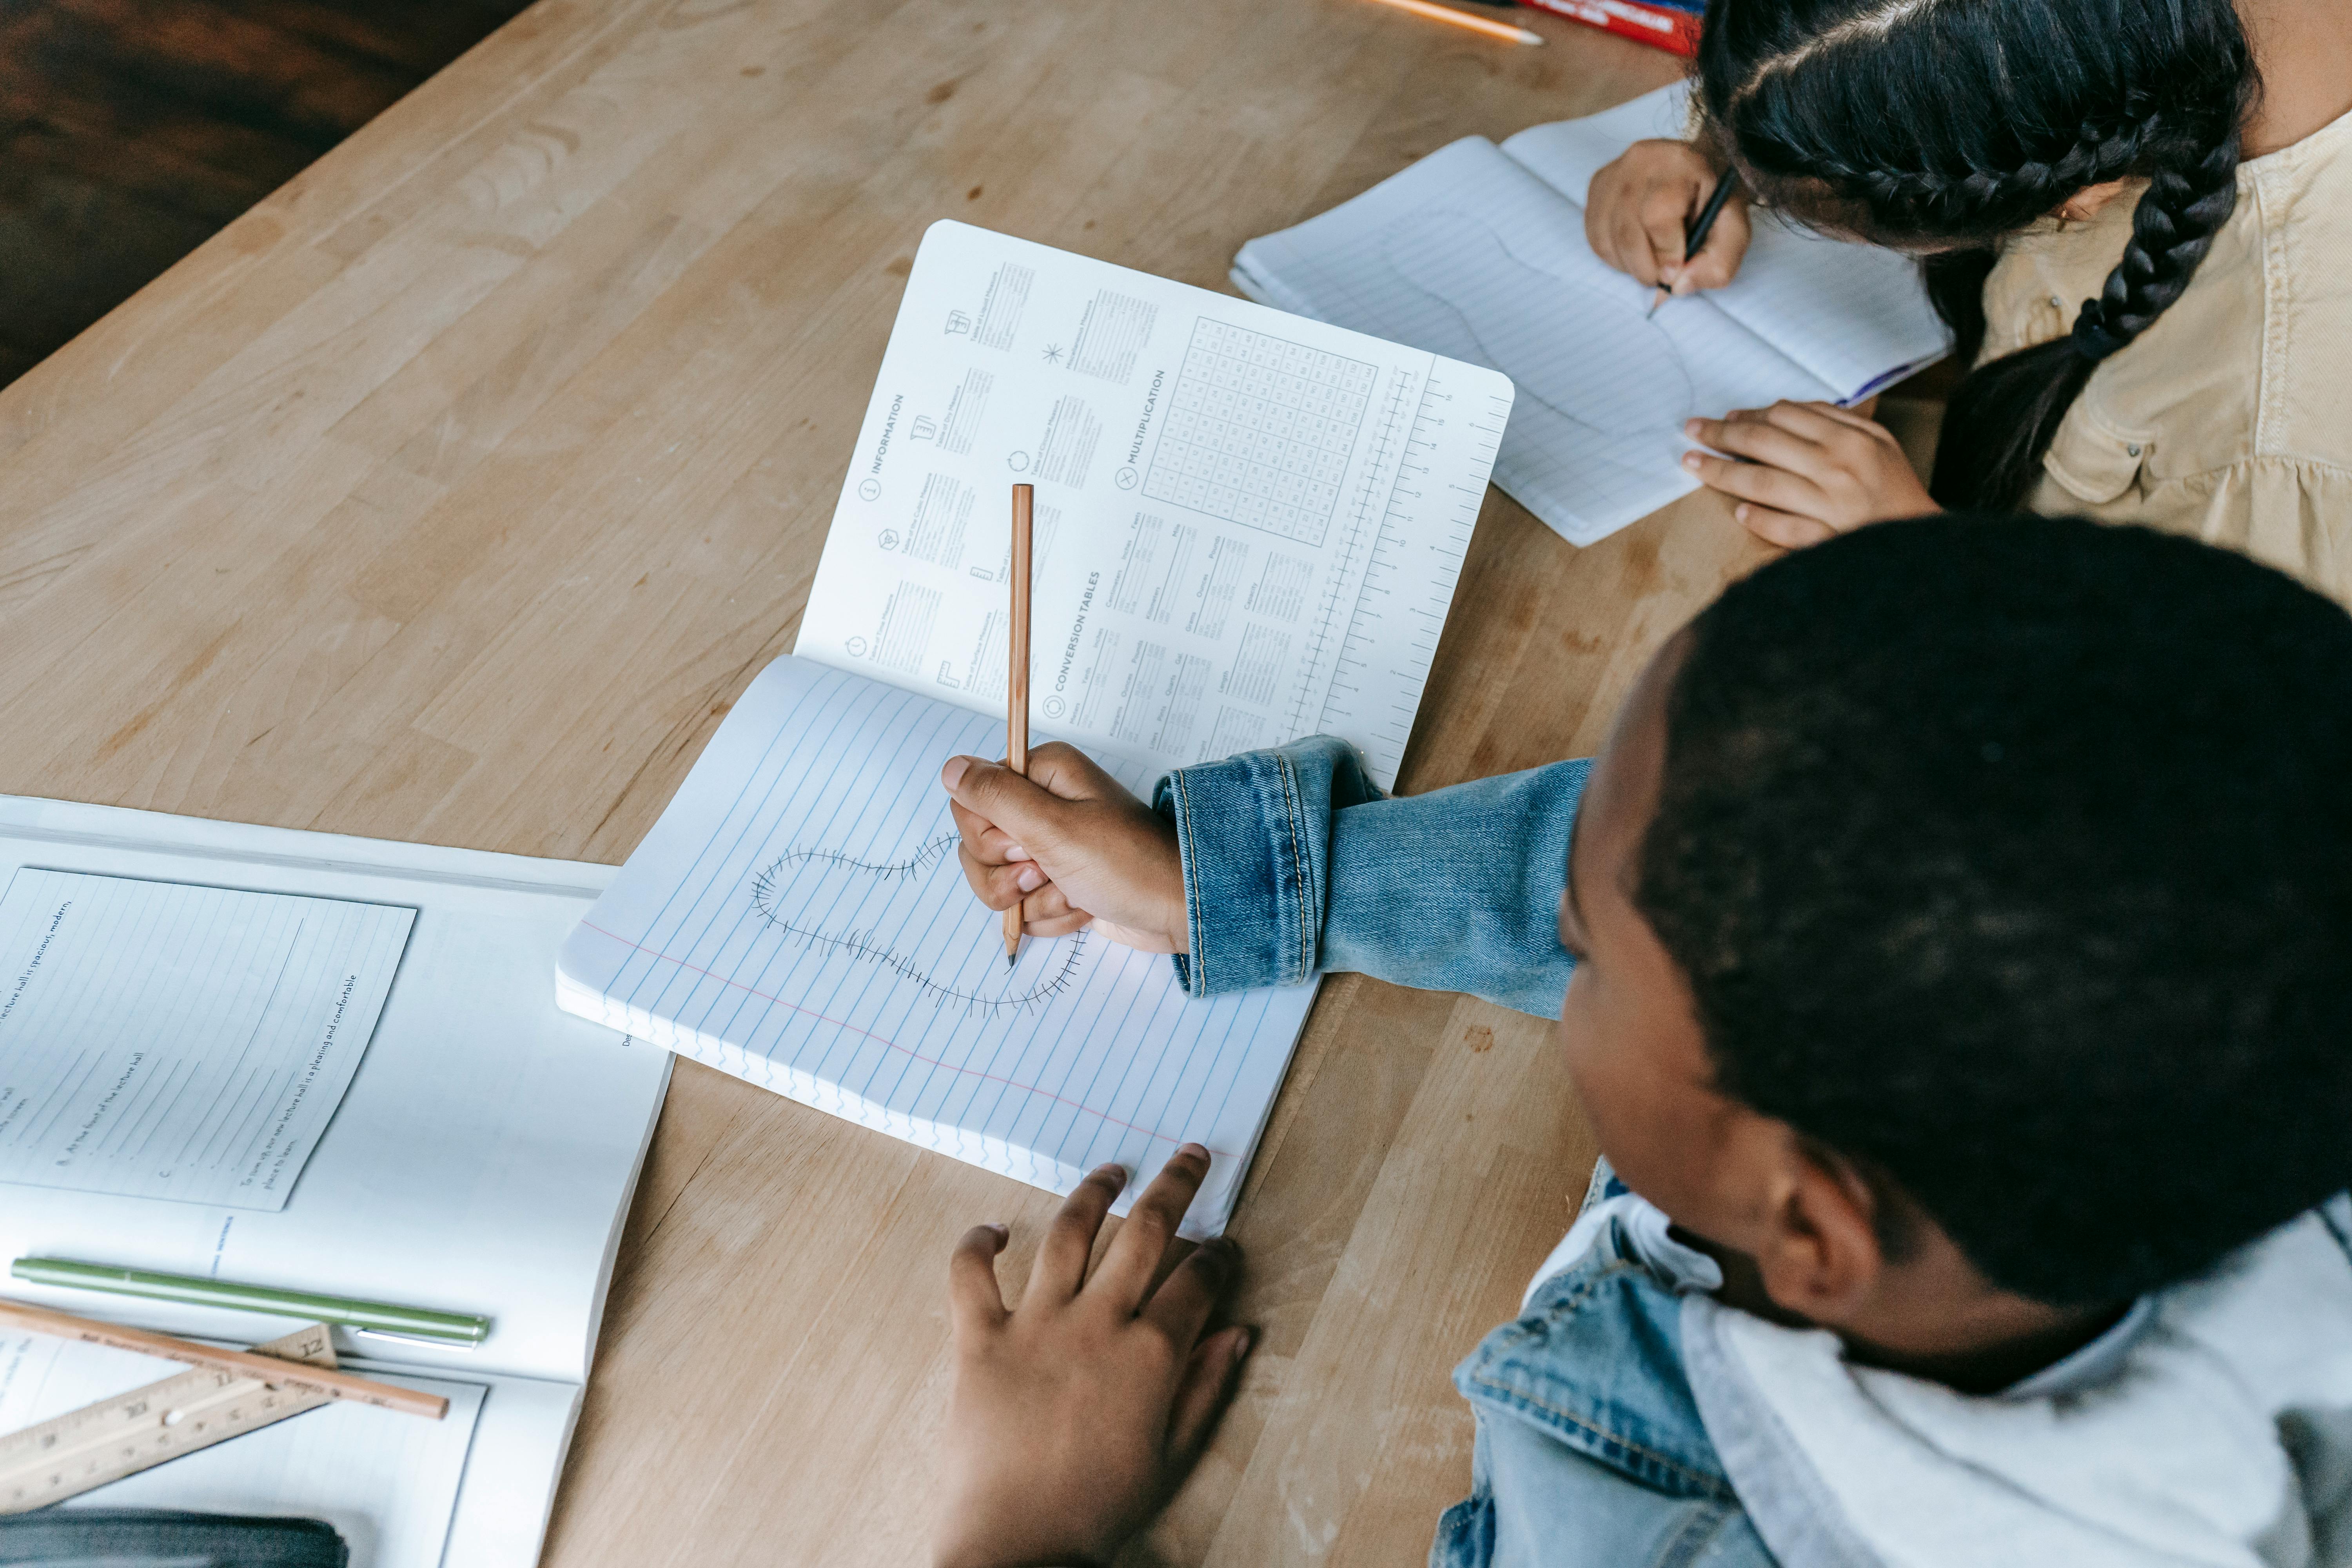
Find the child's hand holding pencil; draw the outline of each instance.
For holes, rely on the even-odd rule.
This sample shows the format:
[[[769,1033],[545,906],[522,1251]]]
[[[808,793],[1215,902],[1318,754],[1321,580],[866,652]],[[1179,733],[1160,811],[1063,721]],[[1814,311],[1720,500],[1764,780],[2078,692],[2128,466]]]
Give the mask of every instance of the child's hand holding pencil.
[[[1031,750],[1026,777],[1000,763],[961,755],[947,762],[941,776],[962,841],[958,853],[968,881],[982,902],[994,910],[1020,911],[1026,935],[1048,938],[1091,927],[1122,944],[1151,952],[1182,952],[1189,946],[1182,871],[1174,828],[1076,749],[1053,742]]]
[[[1723,188],[1723,176],[1695,146],[1676,140],[1639,141],[1593,177],[1584,210],[1587,237],[1596,256],[1605,263],[1675,297],[1725,286],[1736,275],[1751,237],[1748,198],[1735,184]],[[1710,205],[1717,207],[1711,223],[1705,221]]]

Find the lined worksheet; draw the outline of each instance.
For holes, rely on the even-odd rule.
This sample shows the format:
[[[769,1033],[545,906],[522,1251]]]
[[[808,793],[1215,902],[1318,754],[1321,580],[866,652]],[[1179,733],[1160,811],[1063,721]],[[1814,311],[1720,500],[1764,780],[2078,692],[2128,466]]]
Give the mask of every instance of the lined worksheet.
[[[1491,371],[986,230],[945,221],[929,228],[917,258],[827,541],[794,651],[1001,719],[1005,694],[1011,489],[1018,481],[1035,487],[1032,720],[1078,743],[1181,766],[1329,728],[1357,742],[1384,777],[1392,777],[1512,401],[1508,381]],[[1373,711],[1356,700],[1367,684],[1402,697]]]
[[[19,866],[0,898],[0,1181],[265,1210],[283,1208],[368,1047],[416,916],[413,908]]]
[[[325,1519],[351,1547],[352,1568],[440,1568],[485,1391],[480,1383],[423,1378],[357,1363],[351,1368],[373,1378],[437,1394],[451,1401],[440,1421],[348,1403],[331,1403],[102,1487],[58,1505],[65,1508],[168,1508],[240,1515],[295,1515]],[[38,1335],[0,1335],[0,1429],[15,1430],[184,1372],[184,1364],[128,1352]]]
[[[1503,370],[1518,393],[1494,479],[1571,542],[1590,543],[1696,487],[1681,467],[1683,421],[1790,398],[1849,403],[1943,355],[1948,343],[1910,260],[1887,250],[1823,238],[1759,215],[1755,243],[1733,287],[1649,309],[1653,291],[1598,260],[1584,236],[1581,201],[1592,172],[1641,135],[1672,134],[1686,117],[1685,89],[1666,89],[1594,118],[1523,132],[1499,148],[1481,137],[1457,141],[1339,208],[1242,247],[1233,275],[1237,285],[1265,303]]]
[[[1741,268],[1728,286],[1705,293],[1703,300],[1779,350],[1832,389],[1833,401],[1853,402],[1948,352],[1949,336],[1927,302],[1915,258],[1885,247],[1844,240],[1806,228],[1769,209],[1750,206],[1751,237]],[[1683,80],[1591,116],[1531,127],[1504,141],[1501,151],[1578,207],[1580,216],[1592,177],[1639,139],[1684,139],[1691,125],[1690,83]]]
[[[1189,999],[1165,955],[1139,953],[1090,932],[1024,942],[1017,967],[1004,964],[1001,920],[971,897],[956,859],[956,831],[937,774],[950,755],[990,752],[1002,727],[969,710],[796,657],[771,664],[740,700],[654,829],[564,946],[558,964],[561,1005],[814,1107],[1038,1185],[1066,1192],[1096,1165],[1116,1159],[1146,1178],[1184,1141],[1200,1141],[1218,1157],[1187,1222],[1187,1235],[1212,1235],[1223,1228],[1312,998],[1305,986]],[[1157,769],[1104,753],[1139,791]]]

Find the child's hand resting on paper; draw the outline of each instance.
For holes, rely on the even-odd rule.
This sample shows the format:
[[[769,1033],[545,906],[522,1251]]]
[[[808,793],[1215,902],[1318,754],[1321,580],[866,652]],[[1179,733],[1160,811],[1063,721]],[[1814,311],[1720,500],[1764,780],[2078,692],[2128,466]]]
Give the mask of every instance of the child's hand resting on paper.
[[[941,776],[962,841],[958,854],[969,882],[983,904],[1000,911],[1020,901],[1027,935],[1057,936],[1090,926],[1115,941],[1150,952],[1181,952],[1189,947],[1182,872],[1174,828],[1076,749],[1055,742],[1032,749],[1026,779],[1000,763],[961,755],[948,761]]]
[[[1738,271],[1751,236],[1746,193],[1735,191],[1720,213],[1698,255],[1685,264],[1688,229],[1709,200],[1720,174],[1695,146],[1677,140],[1639,141],[1597,174],[1591,183],[1584,213],[1588,241],[1598,258],[1647,285],[1669,288],[1676,296],[1727,285]]]
[[[1107,1212],[1127,1179],[1116,1165],[1097,1170],[1071,1194],[1046,1236],[1017,1309],[1005,1309],[993,1262],[1008,1238],[1003,1226],[977,1226],[960,1240],[950,1265],[956,1382],[942,1443],[943,1471],[934,1546],[937,1568],[1023,1568],[1106,1563],[1174,1492],[1199,1457],[1252,1342],[1246,1327],[1203,1332],[1239,1271],[1238,1249],[1221,1238],[1196,1248],[1154,1289],[1178,1225],[1210,1166],[1206,1150],[1186,1144],[1146,1189],[1089,1278],[1087,1259]]]
[[[1684,426],[1686,437],[1729,457],[1697,451],[1684,455],[1684,466],[1705,484],[1738,500],[1734,516],[1753,533],[1788,549],[1811,544],[1867,523],[1940,511],[1891,432],[1873,419],[1828,403],[1780,401],[1768,409],[1736,410],[1721,420],[1692,419]]]

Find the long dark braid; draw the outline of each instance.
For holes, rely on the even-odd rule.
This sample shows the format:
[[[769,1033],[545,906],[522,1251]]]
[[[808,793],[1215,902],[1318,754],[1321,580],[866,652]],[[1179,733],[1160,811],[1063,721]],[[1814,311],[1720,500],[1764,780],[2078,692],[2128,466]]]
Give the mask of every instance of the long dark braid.
[[[2231,0],[1712,0],[1700,43],[1699,89],[1707,132],[1764,200],[1830,229],[1929,252],[1925,268],[1931,294],[1970,361],[1986,334],[1981,293],[1998,240],[2047,216],[2081,190],[2123,178],[2146,178],[2128,245],[2097,298],[2083,302],[2071,335],[1979,366],[1953,392],[1930,490],[1946,507],[2016,507],[2038,481],[2051,439],[2098,363],[2128,345],[2180,296],[2235,205],[2240,124],[2260,87],[2250,50]]]

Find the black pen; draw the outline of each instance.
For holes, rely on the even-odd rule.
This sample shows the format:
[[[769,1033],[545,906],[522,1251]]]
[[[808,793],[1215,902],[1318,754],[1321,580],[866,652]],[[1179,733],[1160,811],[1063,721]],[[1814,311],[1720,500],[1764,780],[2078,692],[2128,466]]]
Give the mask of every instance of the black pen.
[[[1683,261],[1686,265],[1696,258],[1702,249],[1720,213],[1739,183],[1737,170],[1734,166],[1726,170],[1717,182],[1708,200],[1689,230]],[[1660,286],[1644,318],[1652,316],[1673,293],[1669,287]]]

